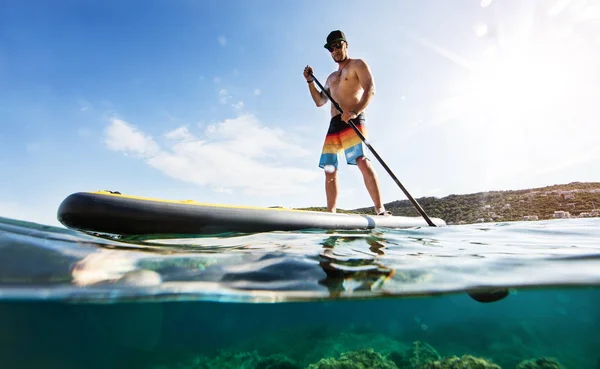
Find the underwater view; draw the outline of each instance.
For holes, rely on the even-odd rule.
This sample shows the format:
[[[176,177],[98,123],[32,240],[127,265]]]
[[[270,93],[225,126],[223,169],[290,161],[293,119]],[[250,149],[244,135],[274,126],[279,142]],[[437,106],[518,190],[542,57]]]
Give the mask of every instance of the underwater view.
[[[0,222],[0,368],[332,368],[600,368],[600,242],[600,218],[476,224],[454,226],[341,232],[317,230],[186,237],[175,235],[125,237],[85,233],[4,218]]]

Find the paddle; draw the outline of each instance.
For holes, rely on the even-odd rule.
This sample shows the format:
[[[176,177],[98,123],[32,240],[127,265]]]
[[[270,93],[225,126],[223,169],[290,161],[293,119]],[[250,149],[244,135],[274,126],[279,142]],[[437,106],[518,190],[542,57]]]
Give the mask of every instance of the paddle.
[[[401,189],[417,210],[427,222],[429,226],[436,227],[436,226],[427,215],[422,208],[412,196],[408,192],[405,188],[400,182],[390,169],[373,148],[367,141],[363,134],[359,131],[355,124],[350,119],[348,123],[353,129],[360,138],[366,145],[396,183]],[[321,89],[327,96],[332,103],[341,114],[344,114],[341,108],[337,102],[335,102],[328,92],[311,72],[310,74],[313,79]]]
[[[511,293],[507,288],[499,288],[495,290],[483,291],[475,291],[467,292],[470,297],[477,302],[486,303],[496,302],[505,298]]]

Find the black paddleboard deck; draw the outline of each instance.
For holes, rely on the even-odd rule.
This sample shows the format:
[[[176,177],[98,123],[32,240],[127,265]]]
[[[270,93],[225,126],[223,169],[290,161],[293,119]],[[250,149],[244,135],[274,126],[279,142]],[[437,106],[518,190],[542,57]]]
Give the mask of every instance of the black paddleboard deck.
[[[298,210],[294,209],[227,205],[202,203],[190,200],[175,201],[126,195],[110,191],[99,191],[95,192],[78,192],[70,195],[60,204],[57,215],[59,221],[66,227],[83,231],[123,235],[158,234],[215,234],[229,232],[249,233],[275,231],[290,231],[307,229],[350,230],[381,228],[401,228],[428,227],[427,222],[421,217],[393,216],[381,216]],[[447,225],[441,218],[430,219],[438,226]]]

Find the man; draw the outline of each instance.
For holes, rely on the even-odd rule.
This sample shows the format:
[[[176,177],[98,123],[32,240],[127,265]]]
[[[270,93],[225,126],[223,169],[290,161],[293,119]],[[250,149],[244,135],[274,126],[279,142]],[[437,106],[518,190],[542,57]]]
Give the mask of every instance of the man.
[[[338,163],[338,153],[343,150],[348,164],[357,166],[361,172],[367,189],[374,204],[376,215],[392,215],[385,210],[381,200],[378,180],[370,161],[366,156],[364,143],[348,123],[350,119],[362,134],[367,137],[364,112],[375,93],[375,86],[371,72],[366,62],[360,59],[352,59],[348,57],[348,43],[344,32],[335,29],[327,37],[327,42],[324,47],[330,52],[332,58],[338,65],[338,70],[330,74],[324,87],[339,105],[344,113],[340,114],[333,104],[331,104],[331,120],[320,158],[319,167],[324,169],[326,185],[327,208],[329,212],[336,212],[338,189],[337,175]],[[312,79],[313,69],[307,65],[304,70],[304,76],[308,84],[310,93],[318,108],[328,103],[328,96],[322,91],[318,91]]]

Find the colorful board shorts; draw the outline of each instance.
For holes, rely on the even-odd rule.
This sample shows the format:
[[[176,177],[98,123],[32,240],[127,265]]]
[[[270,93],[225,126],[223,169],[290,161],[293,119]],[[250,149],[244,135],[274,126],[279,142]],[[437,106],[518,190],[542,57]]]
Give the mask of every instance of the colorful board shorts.
[[[362,156],[367,157],[365,153],[364,144],[361,139],[350,125],[341,120],[341,114],[335,116],[331,118],[330,125],[325,140],[320,158],[319,167],[324,168],[325,165],[331,165],[338,169],[338,154],[343,150],[345,155],[347,164],[352,165],[356,165],[356,159]],[[365,118],[362,113],[352,121],[365,138],[367,137],[367,131],[364,125]]]

